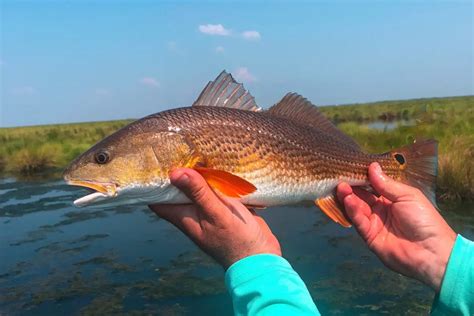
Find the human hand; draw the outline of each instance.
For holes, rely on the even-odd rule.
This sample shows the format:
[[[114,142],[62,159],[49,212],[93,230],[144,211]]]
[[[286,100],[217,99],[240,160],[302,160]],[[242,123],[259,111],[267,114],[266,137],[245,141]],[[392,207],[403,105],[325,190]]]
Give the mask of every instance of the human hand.
[[[235,262],[245,257],[256,254],[265,253],[275,254],[281,256],[281,251],[279,243],[264,220],[246,207],[236,199],[226,197],[219,193],[213,191],[199,173],[191,169],[177,169],[172,172],[170,176],[171,183],[183,192],[195,204],[185,205],[151,205],[150,207],[157,215],[173,224],[183,232],[205,252],[212,257],[226,269]]]
[[[449,257],[456,238],[456,234],[420,190],[396,181],[392,179],[383,173],[378,163],[372,163],[369,167],[369,179],[372,186],[380,196],[379,197],[360,188],[352,188],[346,183],[341,183],[337,189],[338,199],[344,204],[346,212],[358,232],[370,248],[386,266],[397,272],[419,280],[433,288],[437,293],[439,291]]]

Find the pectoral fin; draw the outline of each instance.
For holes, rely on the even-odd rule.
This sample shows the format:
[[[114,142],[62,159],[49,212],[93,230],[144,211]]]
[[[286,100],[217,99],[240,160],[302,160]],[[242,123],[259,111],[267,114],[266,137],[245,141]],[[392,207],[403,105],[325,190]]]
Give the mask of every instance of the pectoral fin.
[[[202,175],[206,181],[212,188],[216,189],[225,195],[231,197],[241,197],[247,195],[256,191],[256,187],[251,183],[244,179],[240,177],[225,171],[207,168],[195,167],[194,169]]]
[[[332,195],[326,197],[315,200],[315,204],[329,217],[334,221],[338,223],[344,227],[350,227],[352,226],[350,222],[343,213],[342,208],[336,200],[334,196]]]

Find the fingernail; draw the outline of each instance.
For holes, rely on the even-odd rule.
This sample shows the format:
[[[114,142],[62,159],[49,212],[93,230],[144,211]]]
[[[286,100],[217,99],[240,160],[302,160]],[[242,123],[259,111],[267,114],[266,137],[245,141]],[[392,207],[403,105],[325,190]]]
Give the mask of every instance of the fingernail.
[[[385,176],[381,167],[379,163],[374,163],[374,171],[375,175],[381,179],[381,180],[385,181]]]
[[[353,198],[353,194],[350,194],[344,197],[344,201],[347,201],[348,202],[352,200]]]
[[[382,171],[381,167],[379,163],[375,163],[375,170],[377,173],[381,173]]]
[[[171,174],[170,179],[171,182],[176,185],[187,185],[189,182],[189,177],[184,171],[180,170],[176,170]]]
[[[346,182],[342,182],[340,185],[342,188],[348,190],[348,194],[352,194],[353,191],[351,186],[347,183]]]

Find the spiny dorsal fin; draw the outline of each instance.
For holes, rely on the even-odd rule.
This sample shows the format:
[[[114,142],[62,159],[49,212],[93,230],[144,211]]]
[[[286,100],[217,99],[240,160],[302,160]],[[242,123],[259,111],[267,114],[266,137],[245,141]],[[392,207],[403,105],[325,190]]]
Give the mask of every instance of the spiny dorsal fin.
[[[298,94],[294,93],[288,93],[279,102],[268,109],[268,113],[278,116],[293,120],[301,124],[312,126],[329,133],[334,137],[342,141],[354,149],[360,149],[359,145],[350,137],[341,131],[328,119],[318,110],[318,108],[305,98]]]
[[[230,74],[223,70],[214,81],[210,81],[193,104],[193,106],[213,106],[234,108],[252,111],[260,111],[261,109],[256,104],[253,96],[245,89],[241,83],[237,83]]]

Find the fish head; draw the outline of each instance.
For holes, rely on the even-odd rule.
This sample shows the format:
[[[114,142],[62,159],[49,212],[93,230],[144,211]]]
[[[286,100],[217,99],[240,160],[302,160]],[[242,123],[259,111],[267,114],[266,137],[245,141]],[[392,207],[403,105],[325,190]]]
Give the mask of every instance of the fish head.
[[[79,207],[93,204],[110,205],[130,204],[134,202],[156,202],[156,195],[170,186],[169,173],[173,168],[182,167],[188,167],[193,160],[191,147],[183,135],[165,130],[154,131],[137,128],[124,128],[101,141],[75,159],[64,172],[64,179],[68,184],[87,188],[93,190],[92,193],[76,200],[74,204]]]

